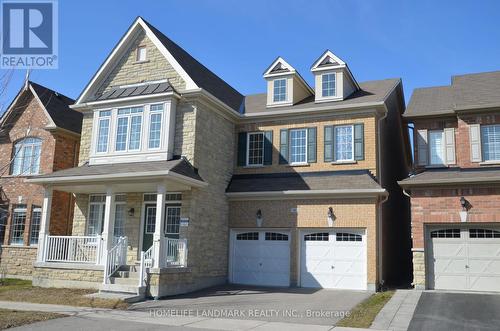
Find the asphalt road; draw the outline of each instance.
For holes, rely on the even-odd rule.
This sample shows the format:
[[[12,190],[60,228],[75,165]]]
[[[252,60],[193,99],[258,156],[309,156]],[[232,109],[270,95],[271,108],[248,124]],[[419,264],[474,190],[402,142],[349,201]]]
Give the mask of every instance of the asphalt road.
[[[490,294],[458,293],[424,292],[421,297],[409,326],[409,331],[431,330],[434,331],[467,331],[471,330],[480,331],[496,331],[500,330],[500,295]]]

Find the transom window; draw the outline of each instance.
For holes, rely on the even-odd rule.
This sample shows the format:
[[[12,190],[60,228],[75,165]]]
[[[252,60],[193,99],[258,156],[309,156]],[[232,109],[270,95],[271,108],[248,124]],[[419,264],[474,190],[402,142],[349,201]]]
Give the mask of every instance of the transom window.
[[[287,81],[286,79],[275,79],[273,83],[273,102],[282,102],[286,101],[286,97]]]
[[[30,240],[30,245],[34,245],[38,244],[39,236],[40,226],[42,211],[41,207],[37,206],[33,206],[31,219]]]
[[[116,151],[135,150],[140,149],[140,144],[142,124],[142,119],[143,107],[132,107],[130,108],[126,108],[118,109],[117,116],[118,114],[117,123],[116,141],[115,148]]]
[[[329,241],[329,233],[311,233],[313,234],[308,234],[304,236],[304,240],[307,241]]]
[[[439,230],[435,230],[430,233],[431,238],[460,238],[460,229],[443,229]]]
[[[328,97],[335,96],[336,94],[336,78],[335,73],[332,73],[328,74],[323,74],[322,77],[322,96],[324,97]]]
[[[488,125],[484,126],[481,126],[481,135],[482,153],[484,161],[496,161],[500,160],[500,125]]]
[[[258,240],[259,238],[259,233],[257,232],[246,232],[248,233],[243,233],[237,234],[236,239],[239,240]]]
[[[13,159],[12,163],[11,174],[14,175],[30,175],[39,173],[40,159],[42,140],[38,138],[30,137],[21,140],[15,143],[12,158]]]
[[[444,135],[443,130],[435,130],[433,131],[429,131],[429,137],[428,135],[429,143],[429,159],[431,165],[441,165],[445,163],[444,158]]]
[[[247,165],[263,165],[264,143],[264,133],[259,132],[257,133],[248,133]]]
[[[97,146],[96,151],[99,153],[107,152],[108,150],[109,132],[110,128],[111,112],[109,109],[104,111],[99,111],[98,130],[97,142]]]
[[[469,237],[472,238],[500,238],[500,231],[493,230],[489,229],[469,229]]]
[[[272,241],[288,241],[288,235],[280,233],[270,232],[266,232],[265,235],[265,240]]]
[[[179,238],[180,223],[181,207],[179,206],[167,206],[166,209],[165,218],[166,216],[166,221],[165,228],[166,236],[170,238]]]
[[[290,131],[290,161],[292,164],[297,163],[307,163],[307,129],[294,129]]]
[[[150,110],[150,121],[149,136],[149,140],[148,145],[150,149],[155,149],[160,147],[161,139],[162,118],[163,116],[163,104],[154,104],[156,105],[151,105]]]
[[[354,153],[353,132],[354,130],[352,125],[347,125],[345,126],[335,126],[334,134],[335,156],[335,161],[354,161]]]
[[[362,236],[358,234],[348,233],[336,233],[336,241],[362,241]]]
[[[137,49],[136,57],[136,61],[139,62],[148,60],[147,59],[147,50],[146,46],[139,46]]]
[[[10,242],[11,244],[20,245],[24,243],[23,237],[25,229],[27,206],[25,205],[18,205],[14,207],[12,217],[12,226]]]

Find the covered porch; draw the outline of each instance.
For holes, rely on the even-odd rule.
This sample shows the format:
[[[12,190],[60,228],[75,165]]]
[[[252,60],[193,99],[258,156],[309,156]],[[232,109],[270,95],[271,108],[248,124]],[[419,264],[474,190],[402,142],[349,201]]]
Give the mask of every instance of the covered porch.
[[[71,267],[98,270],[102,270],[102,285],[114,284],[114,277],[122,270],[134,271],[137,287],[144,287],[148,271],[153,269],[184,268],[188,266],[188,246],[187,225],[189,221],[189,200],[192,188],[199,188],[206,185],[193,167],[184,159],[169,161],[142,162],[123,164],[83,166],[29,179],[30,182],[43,185],[45,189],[36,266],[59,267],[66,269]],[[52,194],[55,190],[73,193],[76,197],[72,236],[54,236],[49,233]]]

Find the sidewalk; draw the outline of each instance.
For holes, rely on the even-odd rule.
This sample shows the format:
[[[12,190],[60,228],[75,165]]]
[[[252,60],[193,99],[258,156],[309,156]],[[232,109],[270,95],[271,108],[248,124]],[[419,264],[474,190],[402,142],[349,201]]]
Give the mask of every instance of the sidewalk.
[[[79,307],[45,304],[39,304],[22,302],[0,301],[0,308],[5,309],[49,312],[65,314],[71,316],[77,316],[91,318],[98,318],[133,322],[175,327],[179,327],[220,330],[253,330],[262,331],[283,329],[284,330],[297,330],[324,331],[328,330],[343,331],[361,331],[370,329],[348,328],[321,325],[289,323],[248,320],[211,318],[177,316],[179,317],[164,317],[156,318],[148,312],[105,309],[99,308]],[[39,323],[56,326],[62,319],[56,319]],[[86,323],[83,319],[81,323]]]
[[[401,331],[406,331],[408,328],[421,295],[423,291],[415,290],[397,290],[391,299],[383,308],[376,317],[370,328],[375,329]]]

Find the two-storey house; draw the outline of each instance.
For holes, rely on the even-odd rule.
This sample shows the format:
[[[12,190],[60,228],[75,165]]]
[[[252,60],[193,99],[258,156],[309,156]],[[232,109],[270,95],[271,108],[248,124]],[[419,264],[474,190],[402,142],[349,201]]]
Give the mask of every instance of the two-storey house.
[[[411,197],[413,272],[413,283],[416,288],[427,289],[485,291],[500,291],[500,171],[498,167],[500,162],[500,72],[483,73],[453,76],[449,86],[415,89],[404,117],[414,125],[414,174],[399,183]]]
[[[43,188],[38,185],[23,183],[26,177],[39,174],[45,174],[62,169],[73,167],[77,164],[82,117],[80,113],[69,108],[74,100],[38,84],[28,81],[21,89],[0,120],[0,244],[1,242],[0,269],[4,276],[19,278],[31,278],[39,239],[39,234],[42,211]],[[51,218],[51,232],[58,235],[71,235],[71,225],[74,201],[71,194],[56,191],[52,202],[53,212]]]
[[[410,269],[409,250],[396,249],[402,240],[409,240],[408,205],[396,180],[406,177],[409,163],[405,151],[407,135],[401,123],[404,106],[401,80],[395,79],[358,83],[345,63],[328,50],[311,67],[316,82],[312,88],[289,63],[279,57],[266,71],[267,93],[245,97],[205,67],[154,27],[139,16],[121,39],[72,107],[84,114],[79,167],[30,178],[29,182],[44,185],[46,193],[41,221],[40,240],[44,241],[35,263],[34,283],[43,286],[74,286],[157,296],[172,295],[227,282],[256,285],[374,289],[385,280],[398,279],[397,270]],[[72,237],[60,237],[49,232],[50,207],[53,189],[76,194],[76,203]],[[400,265],[391,270],[391,252]]]

